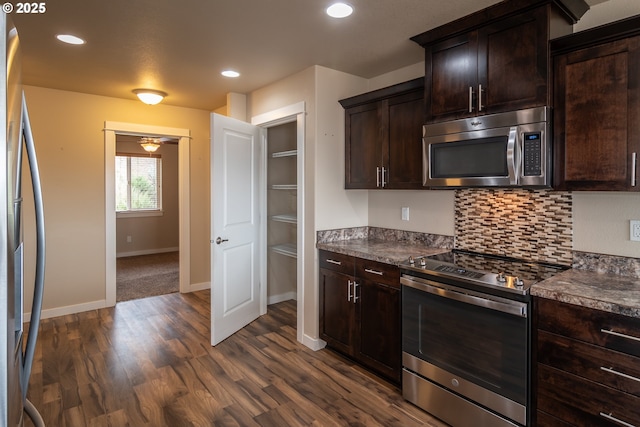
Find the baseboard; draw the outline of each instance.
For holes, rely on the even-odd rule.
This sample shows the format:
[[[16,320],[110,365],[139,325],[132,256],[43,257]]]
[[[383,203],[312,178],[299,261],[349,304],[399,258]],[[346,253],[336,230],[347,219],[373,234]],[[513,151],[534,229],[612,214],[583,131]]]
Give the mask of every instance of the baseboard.
[[[211,283],[209,282],[201,282],[203,283],[192,284],[189,286],[187,292],[192,292],[209,289],[211,288]]]
[[[326,342],[324,340],[317,338],[313,338],[305,334],[303,337],[302,344],[314,351],[317,351],[322,349],[326,346]]]
[[[42,310],[41,315],[41,319],[44,319],[62,316],[88,311],[95,310],[108,307],[106,300],[100,300],[91,302],[74,305],[53,308],[51,309],[46,309]],[[31,317],[31,313],[29,312],[24,314],[25,323],[28,323],[27,318],[30,322]]]
[[[170,248],[165,248],[151,249],[135,251],[127,252],[121,252],[116,254],[116,258],[135,256],[146,255],[157,254],[162,253],[175,252],[179,251],[179,247],[172,247]]]
[[[285,301],[292,300],[297,300],[297,292],[293,291],[282,294],[269,296],[267,299],[267,305],[270,305]]]

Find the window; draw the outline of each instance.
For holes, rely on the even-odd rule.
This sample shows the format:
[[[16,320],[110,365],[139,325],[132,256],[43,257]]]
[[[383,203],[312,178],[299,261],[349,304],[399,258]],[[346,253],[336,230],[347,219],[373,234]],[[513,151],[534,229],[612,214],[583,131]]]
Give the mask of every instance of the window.
[[[116,177],[116,213],[121,214],[138,214],[157,215],[161,213],[162,206],[161,201],[161,177],[162,161],[159,155],[150,155],[122,154],[118,153],[116,157],[115,173]]]

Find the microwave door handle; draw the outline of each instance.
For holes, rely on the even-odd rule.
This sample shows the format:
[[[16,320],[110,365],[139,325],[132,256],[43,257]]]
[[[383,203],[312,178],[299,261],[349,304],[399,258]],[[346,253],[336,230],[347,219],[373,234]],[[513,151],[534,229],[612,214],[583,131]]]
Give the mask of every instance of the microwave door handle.
[[[507,144],[507,166],[510,183],[512,185],[517,185],[518,183],[519,168],[518,167],[519,158],[518,153],[518,143],[517,138],[518,136],[517,127],[510,127],[509,134]]]

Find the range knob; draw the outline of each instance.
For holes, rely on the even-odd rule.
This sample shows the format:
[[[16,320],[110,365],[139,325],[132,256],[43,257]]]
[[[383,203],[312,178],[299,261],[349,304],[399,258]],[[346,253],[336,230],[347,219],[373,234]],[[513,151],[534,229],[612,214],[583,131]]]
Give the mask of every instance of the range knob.
[[[499,272],[496,278],[496,280],[500,283],[502,283],[506,282],[505,272]]]
[[[420,264],[422,267],[426,266],[426,261],[424,257],[423,256],[420,260]]]
[[[410,265],[414,265],[415,262],[413,256],[409,256],[409,261]]]
[[[515,286],[519,288],[522,287],[523,287],[524,283],[522,279],[519,279],[516,275],[513,280]]]

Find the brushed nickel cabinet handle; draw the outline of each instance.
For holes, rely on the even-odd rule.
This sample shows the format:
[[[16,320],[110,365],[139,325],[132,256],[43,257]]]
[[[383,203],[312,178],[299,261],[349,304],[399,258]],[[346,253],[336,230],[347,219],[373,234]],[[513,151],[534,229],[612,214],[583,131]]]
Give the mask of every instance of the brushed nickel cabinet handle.
[[[637,159],[637,153],[633,151],[632,155],[631,180],[631,186],[634,187],[636,186],[636,179]]]
[[[604,333],[627,339],[635,340],[640,342],[640,338],[638,337],[633,336],[613,331],[614,330],[609,330],[601,329],[601,332]]]
[[[376,187],[380,187],[380,167],[376,167]]]
[[[342,262],[331,259],[327,259],[326,262],[329,263],[337,265],[341,265],[341,263]]]
[[[385,180],[385,172],[387,172],[385,167],[382,167],[381,170],[381,187],[383,188],[385,187],[387,183]]]
[[[355,304],[359,298],[356,294],[357,287],[360,285],[358,283],[354,281],[353,284],[353,303]]]
[[[383,276],[383,272],[378,271],[366,268],[365,267],[365,272],[378,275]]]
[[[352,298],[351,289],[351,287],[354,282],[353,282],[350,280],[348,280],[348,301],[350,302]]]
[[[601,368],[600,369],[604,371],[624,378],[640,382],[640,378],[635,377],[618,371],[612,368],[609,368],[601,366]]]
[[[482,90],[483,92],[482,86],[483,85],[479,84],[478,95],[478,111],[481,112],[483,108],[482,101]]]
[[[612,413],[607,414],[602,412],[599,412],[600,416],[606,419],[625,427],[636,427],[635,425],[628,423],[617,418],[613,416],[612,417]]]
[[[473,111],[473,87],[471,86],[469,86],[469,113],[472,113]]]

